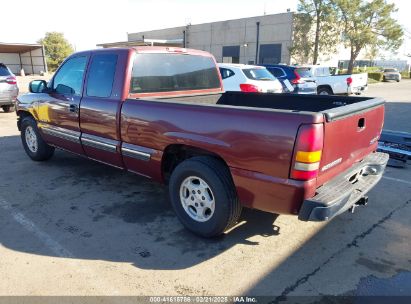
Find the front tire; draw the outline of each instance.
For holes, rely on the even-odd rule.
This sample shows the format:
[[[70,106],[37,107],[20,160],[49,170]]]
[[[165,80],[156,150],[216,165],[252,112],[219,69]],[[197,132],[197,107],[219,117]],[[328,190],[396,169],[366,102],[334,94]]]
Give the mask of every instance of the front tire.
[[[53,156],[55,148],[47,144],[42,138],[39,132],[36,121],[31,117],[27,117],[22,120],[21,125],[21,138],[23,146],[27,154],[32,160],[37,161],[44,161],[49,159]]]
[[[196,234],[203,237],[215,237],[234,226],[237,222],[242,210],[229,170],[224,163],[214,158],[205,156],[199,156],[184,161],[177,166],[170,177],[169,190],[170,201],[177,216],[181,222],[187,229]]]
[[[7,113],[11,112],[14,108],[13,106],[9,105],[5,105],[3,106],[2,107],[3,111],[6,113]]]

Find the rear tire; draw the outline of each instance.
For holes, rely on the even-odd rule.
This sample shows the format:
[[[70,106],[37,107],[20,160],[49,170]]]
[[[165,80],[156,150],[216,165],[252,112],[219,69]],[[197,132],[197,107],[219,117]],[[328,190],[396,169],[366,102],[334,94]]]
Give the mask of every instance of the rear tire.
[[[333,95],[333,93],[331,89],[324,87],[320,87],[322,88],[318,88],[317,93],[319,95]]]
[[[6,105],[2,106],[3,111],[6,113],[8,113],[12,111],[13,109],[14,111],[14,107],[10,105]]]
[[[36,121],[31,117],[25,117],[21,123],[21,138],[23,146],[27,154],[32,160],[37,161],[44,161],[49,159],[54,155],[55,148],[47,144],[42,138],[39,132]]]
[[[224,163],[214,158],[205,156],[199,156],[184,161],[177,166],[170,177],[169,190],[170,201],[177,216],[183,225],[192,232],[200,236],[209,238],[217,236],[234,226],[237,222],[242,210],[229,170]]]

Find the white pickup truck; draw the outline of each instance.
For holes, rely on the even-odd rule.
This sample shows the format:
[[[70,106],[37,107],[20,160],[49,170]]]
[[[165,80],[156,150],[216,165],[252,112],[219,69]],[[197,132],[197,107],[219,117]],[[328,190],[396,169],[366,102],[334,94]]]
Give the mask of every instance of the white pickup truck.
[[[310,69],[313,76],[317,84],[317,93],[320,95],[347,95],[354,94],[359,95],[368,88],[368,73],[354,74],[346,74],[336,75],[331,71],[336,69],[325,66],[315,65],[305,66],[304,67]]]

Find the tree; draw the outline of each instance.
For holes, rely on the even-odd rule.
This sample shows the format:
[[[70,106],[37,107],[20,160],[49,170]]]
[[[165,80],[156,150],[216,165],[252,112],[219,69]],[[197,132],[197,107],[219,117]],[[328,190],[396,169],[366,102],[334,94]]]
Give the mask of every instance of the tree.
[[[293,46],[290,50],[292,55],[306,62],[312,59],[312,64],[317,64],[319,56],[319,54],[328,54],[335,51],[339,41],[339,32],[336,9],[334,1],[330,0],[299,0],[297,11],[294,20],[294,33]]]
[[[55,71],[65,58],[74,52],[72,45],[66,40],[63,33],[55,32],[46,32],[45,37],[39,40],[38,43],[43,45],[45,49],[47,64],[50,71]]]
[[[367,47],[376,50],[380,49],[391,50],[396,50],[401,46],[403,39],[403,29],[391,15],[397,11],[394,4],[389,4],[384,0],[373,0],[369,1],[359,0],[334,0],[339,10],[339,18],[344,26],[343,31],[343,41],[346,47],[350,49],[350,59],[348,67],[348,74],[353,72],[354,62],[362,50]]]

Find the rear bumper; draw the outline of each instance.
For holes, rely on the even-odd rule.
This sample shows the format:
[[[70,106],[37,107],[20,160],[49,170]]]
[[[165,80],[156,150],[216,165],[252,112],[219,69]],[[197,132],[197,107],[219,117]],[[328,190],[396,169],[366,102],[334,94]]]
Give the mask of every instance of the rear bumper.
[[[14,105],[16,101],[18,95],[18,91],[17,89],[15,90],[3,92],[0,93],[0,106],[7,105]]]
[[[303,221],[326,221],[347,210],[362,198],[376,185],[381,178],[389,158],[388,154],[376,152],[369,155],[363,160],[325,184],[321,187],[317,189],[315,196],[304,201],[299,212],[299,219]]]
[[[312,94],[316,95],[317,93],[317,86],[305,87],[303,88],[297,85],[293,93],[298,94]]]
[[[10,105],[10,106],[14,105],[14,101],[12,99],[8,100],[6,100],[0,99],[0,106]]]
[[[368,85],[364,85],[364,86],[351,87],[351,85],[348,89],[348,93],[351,94],[358,94],[368,90]]]

